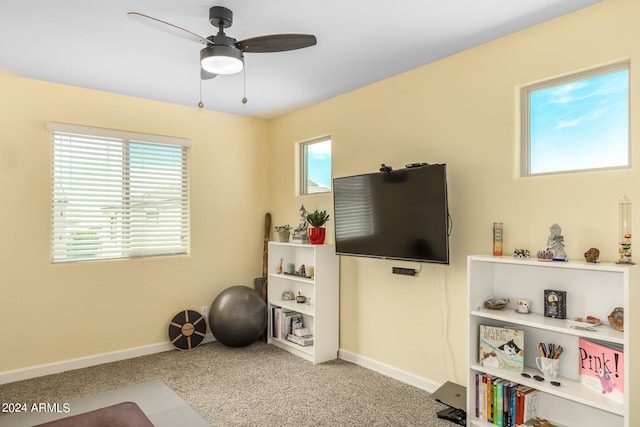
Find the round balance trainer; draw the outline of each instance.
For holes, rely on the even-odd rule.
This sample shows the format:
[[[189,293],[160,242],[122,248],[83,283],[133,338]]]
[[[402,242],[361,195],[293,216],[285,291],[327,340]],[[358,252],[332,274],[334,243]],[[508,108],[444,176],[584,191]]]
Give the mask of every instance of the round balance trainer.
[[[206,332],[206,323],[203,316],[198,312],[191,310],[185,310],[176,314],[169,324],[168,331],[168,335],[171,342],[174,346],[182,350],[188,350],[196,347],[201,343],[205,336]]]
[[[240,347],[249,345],[258,339],[266,328],[267,322],[267,309],[265,303],[255,290],[246,286],[238,285],[226,289],[219,294],[211,305],[209,313],[209,322],[211,330],[216,339],[225,345],[232,347]]]

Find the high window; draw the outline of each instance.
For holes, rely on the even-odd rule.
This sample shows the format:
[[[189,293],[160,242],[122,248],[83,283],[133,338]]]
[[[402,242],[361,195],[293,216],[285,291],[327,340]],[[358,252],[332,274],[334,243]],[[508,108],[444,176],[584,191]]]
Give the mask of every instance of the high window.
[[[331,191],[331,137],[327,137],[302,143],[300,151],[301,155],[301,173],[300,194],[309,194],[322,193]]]
[[[521,109],[522,147],[521,172],[522,176],[630,167],[629,118],[629,62],[624,62],[563,77],[524,87],[521,91]]]
[[[140,257],[189,253],[188,172],[188,156],[190,141],[185,139],[126,132],[49,122],[48,128],[53,134],[52,189],[51,260],[57,262]]]

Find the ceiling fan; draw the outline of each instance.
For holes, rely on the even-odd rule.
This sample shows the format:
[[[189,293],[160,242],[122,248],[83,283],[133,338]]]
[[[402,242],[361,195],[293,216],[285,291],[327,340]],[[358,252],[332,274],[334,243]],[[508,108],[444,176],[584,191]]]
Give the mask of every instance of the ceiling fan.
[[[244,53],[267,53],[294,50],[309,47],[316,44],[317,40],[314,35],[298,34],[279,34],[260,36],[240,41],[226,35],[224,29],[230,27],[233,21],[233,11],[221,6],[214,6],[209,9],[209,20],[212,25],[218,28],[218,34],[205,37],[171,23],[137,12],[128,12],[128,15],[134,15],[172,27],[181,31],[184,36],[206,45],[200,52],[201,64],[201,79],[210,79],[219,74],[234,74],[242,71],[244,64]]]

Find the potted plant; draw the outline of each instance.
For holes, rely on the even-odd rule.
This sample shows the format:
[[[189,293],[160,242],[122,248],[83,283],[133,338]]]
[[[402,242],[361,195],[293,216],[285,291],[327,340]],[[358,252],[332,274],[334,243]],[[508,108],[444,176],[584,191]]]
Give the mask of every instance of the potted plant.
[[[325,211],[320,211],[316,210],[313,212],[307,214],[307,220],[311,228],[309,228],[309,240],[311,244],[320,244],[324,243],[326,233],[326,229],[324,227],[325,223],[329,220],[329,214]]]
[[[291,228],[289,224],[285,224],[287,225],[275,226],[274,228],[277,233],[278,233],[280,243],[281,242],[287,242],[289,241],[290,233]]]

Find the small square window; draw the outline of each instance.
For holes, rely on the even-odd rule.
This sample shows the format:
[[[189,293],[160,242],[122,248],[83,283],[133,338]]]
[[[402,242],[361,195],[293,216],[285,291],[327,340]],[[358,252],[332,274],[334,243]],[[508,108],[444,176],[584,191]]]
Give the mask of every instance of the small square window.
[[[326,193],[331,191],[331,138],[328,137],[301,144],[301,179],[300,192],[302,195],[309,194]]]
[[[630,168],[629,121],[629,63],[625,62],[579,73],[525,87],[521,91],[522,134],[521,143],[522,156],[521,163],[521,175],[526,176],[605,169]]]

